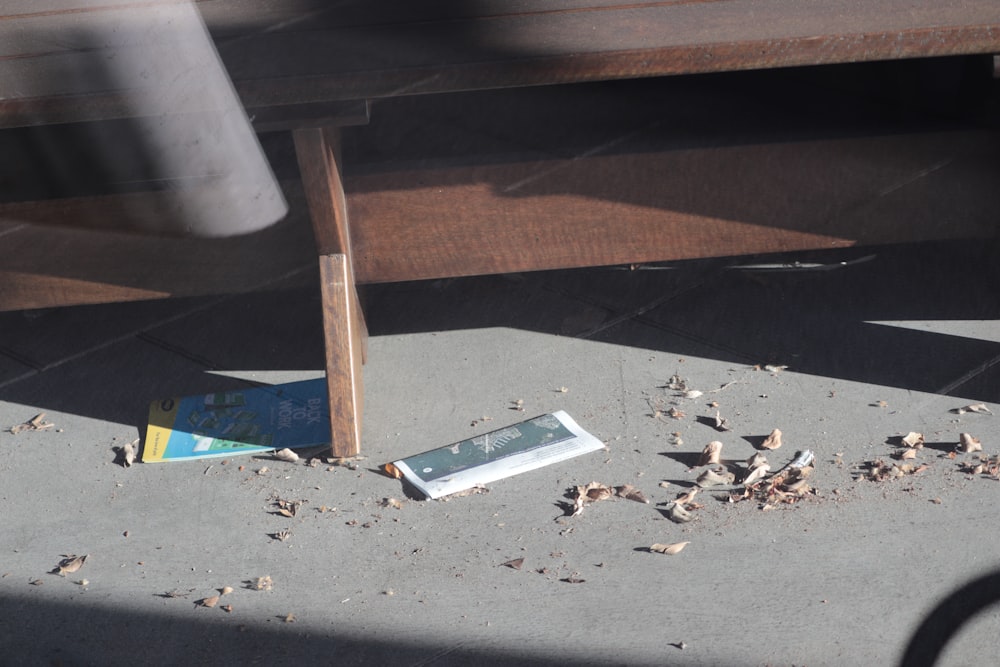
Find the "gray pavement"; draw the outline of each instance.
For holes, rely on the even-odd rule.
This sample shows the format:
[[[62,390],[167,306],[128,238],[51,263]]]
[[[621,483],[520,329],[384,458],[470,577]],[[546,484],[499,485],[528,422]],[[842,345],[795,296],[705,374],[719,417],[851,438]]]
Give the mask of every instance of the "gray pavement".
[[[253,294],[0,314],[0,426],[6,429],[45,411],[53,430],[0,435],[0,664],[18,665],[221,664],[497,664],[856,665],[895,663],[924,616],[953,589],[1000,566],[993,521],[1000,481],[962,470],[977,454],[948,458],[963,431],[981,439],[986,456],[1000,453],[1000,415],[950,412],[978,401],[1000,411],[1000,322],[995,243],[955,242],[677,264],[633,270],[609,268],[373,286],[364,290],[370,331],[363,455],[358,468],[283,463],[249,455],[222,461],[119,466],[115,448],[142,435],[150,400],[315,377],[323,373],[318,294],[312,271]],[[607,443],[607,450],[491,484],[488,493],[441,501],[407,499],[399,482],[377,473],[377,465],[557,408]],[[693,484],[697,454],[710,439],[724,442],[723,459],[745,460],[773,427],[783,430],[785,445],[768,456],[781,465],[805,447],[818,454],[810,495],[770,510],[705,490],[689,524],[668,521],[663,505]],[[998,616],[984,614],[951,643],[941,664],[989,664],[995,657]],[[878,458],[891,462],[896,440],[914,430],[928,441],[915,460],[922,472],[877,482],[864,479],[858,466]],[[595,503],[577,517],[564,516],[569,489],[593,481],[637,485],[652,501],[649,506],[621,499]],[[84,567],[65,577],[49,573],[64,554],[88,554]],[[735,264],[787,263],[826,264],[827,270],[730,268]],[[273,513],[275,497],[302,500],[304,510],[291,520]],[[705,394],[687,399],[664,387],[674,374]],[[674,557],[647,552],[651,543],[691,542]],[[235,589],[211,609],[195,604],[225,586]],[[734,428],[720,433],[712,426],[717,408]],[[403,500],[400,509],[379,506],[385,497]],[[776,373],[753,368],[763,364],[788,366]],[[686,414],[678,420],[662,414],[672,406]],[[269,536],[285,528],[292,534],[283,542]],[[266,575],[273,589],[252,589]],[[521,570],[501,565],[524,557]]]

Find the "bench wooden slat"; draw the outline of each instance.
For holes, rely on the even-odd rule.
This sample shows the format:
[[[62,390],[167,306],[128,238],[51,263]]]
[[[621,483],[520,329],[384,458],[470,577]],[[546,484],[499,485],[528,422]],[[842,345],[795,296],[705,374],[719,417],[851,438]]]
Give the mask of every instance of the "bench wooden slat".
[[[425,93],[621,78],[1000,51],[1000,4],[994,0],[967,0],[960,4],[926,0],[829,0],[820,4],[787,0],[752,0],[612,3],[572,2],[553,5],[536,1],[517,3],[517,13],[503,13],[502,3],[481,1],[462,3],[456,20],[441,17],[453,3],[432,3],[422,14],[416,2],[397,19],[378,4],[347,3],[339,26],[335,10],[289,24],[282,29],[264,30],[252,25],[239,39],[230,34],[217,47],[245,105],[252,108]],[[129,57],[130,49],[142,50],[142,44],[127,45],[90,41],[97,50],[82,51],[88,29],[96,31],[114,15],[136,14],[134,8],[89,14],[90,26],[79,17],[59,19],[75,38],[32,40],[32,35],[58,35],[60,22],[46,15],[0,21],[0,127],[33,122],[62,122],[67,116],[66,107],[88,119],[115,105],[99,72],[102,57]],[[222,5],[203,4],[211,21],[223,21]]]

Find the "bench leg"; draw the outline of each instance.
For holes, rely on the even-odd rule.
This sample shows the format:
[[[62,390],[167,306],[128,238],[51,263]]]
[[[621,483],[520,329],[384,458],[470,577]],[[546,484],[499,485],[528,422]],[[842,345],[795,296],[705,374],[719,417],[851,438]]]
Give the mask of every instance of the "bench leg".
[[[326,370],[331,426],[332,452],[334,456],[344,457],[355,456],[360,452],[363,396],[362,366],[366,358],[367,332],[354,281],[348,220],[340,169],[338,132],[336,128],[309,128],[294,131],[296,151],[319,253],[325,345]]]

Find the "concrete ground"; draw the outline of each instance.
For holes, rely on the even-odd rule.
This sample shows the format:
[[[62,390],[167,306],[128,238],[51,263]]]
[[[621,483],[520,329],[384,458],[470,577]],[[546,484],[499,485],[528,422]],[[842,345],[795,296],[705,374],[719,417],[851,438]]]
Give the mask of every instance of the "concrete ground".
[[[148,402],[156,398],[316,377],[322,366],[317,290],[308,279],[250,295],[8,313],[0,320],[0,422],[6,429],[44,412],[54,429],[0,435],[3,552],[0,561],[0,663],[76,665],[148,663],[462,664],[485,659],[501,664],[876,664],[897,661],[921,619],[950,591],[1000,564],[992,518],[1000,481],[964,470],[979,454],[948,456],[964,431],[980,438],[986,455],[996,455],[1000,429],[996,415],[953,411],[967,404],[1000,402],[1000,303],[996,291],[996,247],[982,242],[893,246],[796,257],[828,270],[732,268],[733,260],[692,262],[638,270],[596,269],[376,287],[366,291],[371,337],[366,379],[364,457],[358,468],[293,464],[246,456],[222,461],[119,466],[114,449],[142,434]],[[488,493],[443,501],[407,500],[400,483],[376,472],[377,465],[557,408],[607,443],[607,450],[494,483]],[[774,427],[783,430],[785,445],[768,456],[781,465],[804,447],[818,454],[811,492],[798,502],[763,511],[755,500],[732,504],[705,490],[689,524],[668,521],[662,505],[693,484],[695,457],[709,440],[723,441],[723,459],[745,459]],[[921,431],[927,442],[914,461],[927,469],[895,480],[869,481],[858,467],[877,458],[890,462],[900,435]],[[640,487],[651,504],[611,499],[565,517],[566,494],[574,485],[595,481]],[[995,649],[996,616],[969,624],[941,664],[982,664]],[[64,577],[49,573],[65,554],[89,555],[82,569]],[[302,500],[304,510],[291,519],[275,514],[274,498]],[[676,374],[704,395],[686,399],[663,387]],[[689,540],[674,557],[648,552],[647,546]],[[214,609],[195,604],[226,586],[234,588]],[[732,431],[715,431],[715,410],[731,422]],[[272,590],[252,590],[263,576],[271,576]],[[380,506],[385,497],[403,500],[400,509]],[[788,365],[778,372],[754,368],[759,364]],[[671,406],[686,414],[678,420],[665,415]],[[523,557],[520,570],[501,564]]]
[[[1000,299],[996,242],[951,241],[818,252],[368,286],[363,293],[371,338],[365,376],[364,458],[351,467],[278,462],[266,456],[184,463],[120,465],[117,448],[143,435],[149,403],[157,399],[317,377],[324,368],[318,278],[311,259],[286,278],[249,294],[0,313],[0,665],[248,664],[427,665],[866,665],[899,662],[919,624],[949,593],[1000,568],[994,520],[1000,483],[990,469],[1000,445]],[[490,492],[441,501],[413,500],[378,465],[557,409],[564,409],[608,449],[488,485]],[[707,489],[694,498],[693,520],[679,525],[666,516],[667,504],[694,484],[698,454],[710,440],[723,442],[722,457],[737,471],[775,427],[783,432],[784,445],[767,456],[777,468],[805,448],[817,454],[809,491],[794,503],[730,502],[727,491]],[[994,660],[1000,617],[986,613],[966,624],[938,664],[987,664]],[[591,481],[639,487],[650,504],[610,498],[567,517],[568,493]],[[959,615],[1000,596],[991,579],[955,597]],[[893,459],[908,432],[922,432],[925,443],[912,459]],[[88,555],[82,568],[63,577],[51,572],[66,555]],[[6,430],[42,413],[53,428],[12,434]],[[952,454],[963,432],[981,440],[983,452]],[[649,552],[651,544],[689,542],[676,556]],[[295,517],[278,515],[275,500],[302,501]],[[302,232],[307,222],[301,209],[287,224]],[[232,587],[212,608],[197,602]],[[992,412],[959,411],[982,402]],[[717,412],[732,430],[715,429]]]

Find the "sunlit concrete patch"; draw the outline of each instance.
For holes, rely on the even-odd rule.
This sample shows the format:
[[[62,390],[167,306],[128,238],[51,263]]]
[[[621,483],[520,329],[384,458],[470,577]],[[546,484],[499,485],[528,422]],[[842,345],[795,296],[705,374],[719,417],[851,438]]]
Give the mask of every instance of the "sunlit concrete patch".
[[[915,321],[868,321],[867,324],[872,324],[909,329],[922,332],[932,333],[1000,343],[1000,320],[917,320]]]

